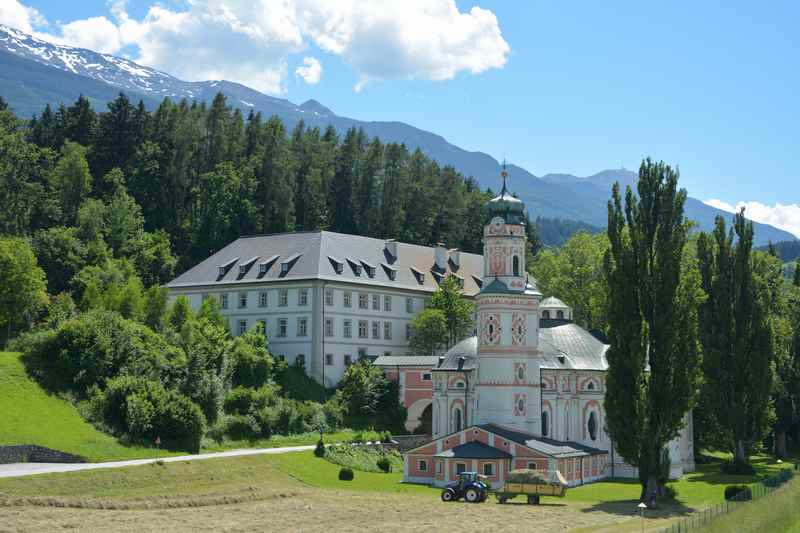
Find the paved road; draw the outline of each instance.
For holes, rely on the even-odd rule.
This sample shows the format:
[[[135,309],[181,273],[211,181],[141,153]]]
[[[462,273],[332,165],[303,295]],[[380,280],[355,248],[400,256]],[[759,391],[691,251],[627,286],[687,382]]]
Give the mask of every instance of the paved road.
[[[109,462],[68,464],[58,463],[28,463],[0,464],[0,478],[9,477],[18,477],[49,473],[69,472],[109,468],[118,468],[153,463],[155,459],[144,459]],[[298,451],[312,450],[316,446],[310,445],[299,446],[276,448],[265,448],[245,449],[193,455],[166,457],[160,459],[166,462],[197,460],[265,454],[279,454]]]

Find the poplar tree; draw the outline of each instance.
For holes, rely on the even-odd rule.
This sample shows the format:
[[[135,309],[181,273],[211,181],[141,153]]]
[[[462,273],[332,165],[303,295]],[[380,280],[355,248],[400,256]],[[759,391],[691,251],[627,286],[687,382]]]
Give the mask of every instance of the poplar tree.
[[[609,366],[605,399],[606,427],[619,454],[631,465],[638,468],[642,501],[652,507],[664,489],[664,471],[669,469],[666,445],[678,435],[694,402],[700,374],[700,351],[697,339],[697,309],[702,296],[697,273],[683,257],[690,225],[684,215],[686,191],[677,189],[678,172],[662,162],[654,163],[647,158],[639,169],[638,197],[627,187],[624,212],[618,183],[613,186],[612,199],[608,205],[608,233],[610,248],[604,258],[604,271],[608,284],[608,335],[610,343],[607,356]]]
[[[704,351],[705,392],[711,411],[724,432],[722,437],[737,464],[747,464],[754,445],[766,434],[772,411],[770,404],[773,380],[772,369],[774,354],[769,308],[770,296],[765,280],[755,277],[752,252],[753,226],[740,211],[735,215],[733,227],[727,234],[724,219],[717,217],[713,235],[701,234],[698,240],[698,254],[703,286],[708,298],[701,308],[701,339]]]

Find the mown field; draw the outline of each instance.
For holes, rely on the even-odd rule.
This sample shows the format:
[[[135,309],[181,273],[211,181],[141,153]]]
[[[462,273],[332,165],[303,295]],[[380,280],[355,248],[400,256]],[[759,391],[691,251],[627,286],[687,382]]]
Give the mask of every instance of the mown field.
[[[351,483],[337,480],[338,466],[305,452],[283,454],[146,465],[137,467],[0,479],[0,513],[5,517],[0,529],[32,531],[63,529],[166,530],[379,531],[455,530],[459,524],[502,531],[620,531],[659,530],[673,520],[721,500],[725,484],[744,481],[740,476],[721,476],[715,465],[703,465],[701,470],[674,484],[680,501],[663,505],[658,511],[648,511],[643,525],[637,515],[638,484],[614,480],[571,489],[565,499],[546,498],[542,506],[528,506],[521,501],[502,506],[492,501],[479,505],[461,503],[445,504],[439,500],[439,491],[425,486],[401,484],[401,473],[386,474],[358,472]],[[759,459],[759,470],[767,474],[779,467],[765,459]]]
[[[755,501],[740,504],[736,510],[725,516],[719,517],[708,527],[702,530],[707,533],[727,533],[733,531],[740,533],[759,533],[763,532],[778,533],[800,533],[800,478],[796,478],[766,498]]]

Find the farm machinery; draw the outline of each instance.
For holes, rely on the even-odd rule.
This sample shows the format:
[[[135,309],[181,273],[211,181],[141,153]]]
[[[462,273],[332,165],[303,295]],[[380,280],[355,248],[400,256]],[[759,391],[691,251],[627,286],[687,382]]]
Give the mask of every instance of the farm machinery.
[[[461,499],[471,503],[479,503],[486,500],[490,492],[494,493],[498,503],[504,504],[510,499],[521,495],[527,497],[527,504],[539,504],[541,496],[563,497],[566,493],[567,483],[559,471],[555,471],[545,478],[539,471],[522,469],[509,472],[508,479],[502,486],[495,490],[490,490],[489,484],[485,481],[485,477],[475,472],[464,472],[459,474],[457,481],[446,486],[441,493],[441,500],[447,502],[457,501]]]

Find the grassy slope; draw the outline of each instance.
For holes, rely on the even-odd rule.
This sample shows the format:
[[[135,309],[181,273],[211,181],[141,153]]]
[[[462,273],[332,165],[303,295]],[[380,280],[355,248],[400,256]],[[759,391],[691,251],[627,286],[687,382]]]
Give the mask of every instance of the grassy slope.
[[[82,456],[92,461],[149,457],[154,453],[150,449],[124,446],[115,439],[99,431],[85,421],[70,403],[46,393],[41,387],[28,377],[18,353],[0,352],[0,427],[0,444],[35,444]]]
[[[710,533],[720,533],[734,531],[745,533],[769,532],[782,533],[800,533],[800,482],[797,478],[771,495],[753,502],[741,504],[739,508],[727,515],[714,520],[712,524],[704,530]]]

